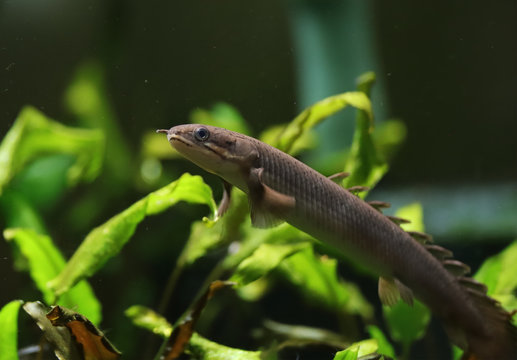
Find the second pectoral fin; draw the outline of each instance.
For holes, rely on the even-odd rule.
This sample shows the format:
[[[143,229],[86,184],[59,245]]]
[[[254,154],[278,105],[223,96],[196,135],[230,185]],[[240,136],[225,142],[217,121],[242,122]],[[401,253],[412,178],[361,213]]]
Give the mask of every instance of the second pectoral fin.
[[[217,216],[222,216],[225,214],[229,207],[231,202],[231,197],[232,185],[226,181],[224,179],[223,182],[223,195],[220,203],[217,210]]]
[[[384,277],[381,276],[379,279],[378,288],[379,297],[381,301],[384,305],[391,306],[395,305],[400,298],[409,305],[413,305],[413,294],[411,290],[403,284],[397,279]]]
[[[284,221],[283,219],[285,214],[294,209],[296,202],[294,197],[283,194],[273,189],[262,182],[262,168],[250,170],[250,176],[248,185],[249,191],[249,198],[252,224],[256,227],[263,228],[273,227]]]

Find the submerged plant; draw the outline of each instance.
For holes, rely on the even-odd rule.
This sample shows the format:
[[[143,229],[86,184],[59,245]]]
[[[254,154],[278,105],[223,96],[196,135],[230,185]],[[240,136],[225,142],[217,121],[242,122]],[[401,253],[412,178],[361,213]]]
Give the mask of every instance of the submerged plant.
[[[323,343],[335,351],[334,359],[375,359],[400,357],[408,359],[411,345],[425,335],[430,318],[428,309],[418,302],[412,307],[400,302],[391,308],[383,307],[384,323],[374,317],[374,308],[354,282],[342,278],[337,271],[338,253],[314,241],[310,236],[287,224],[265,230],[252,227],[247,214],[247,199],[239,190],[232,191],[232,204],[224,216],[219,213],[211,189],[200,176],[184,173],[172,182],[156,189],[90,231],[70,258],[66,260],[52,238],[37,209],[26,200],[20,187],[14,186],[16,177],[37,161],[52,155],[66,155],[66,159],[56,158],[63,170],[58,175],[67,177],[63,188],[94,180],[101,173],[105,144],[111,125],[96,123],[97,129],[88,130],[66,127],[50,119],[35,109],[28,107],[22,111],[0,146],[0,203],[5,223],[4,236],[11,246],[16,269],[27,271],[41,293],[42,303],[14,299],[0,310],[0,360],[18,358],[18,322],[19,311],[22,307],[32,317],[59,358],[72,360],[82,358],[74,349],[79,348],[88,359],[117,359],[120,355],[98,328],[102,323],[101,305],[105,299],[96,296],[88,279],[121,253],[145,217],[158,215],[181,202],[204,205],[209,209],[205,217],[190,223],[190,235],[177,259],[159,307],[155,309],[135,304],[116,316],[122,320],[125,315],[134,324],[164,339],[163,347],[156,349],[156,358],[175,359],[184,351],[194,359],[276,359],[284,348]],[[397,130],[388,137],[375,136],[383,129],[374,129],[369,93],[374,80],[373,73],[360,77],[359,90],[336,95],[323,100],[306,109],[291,122],[265,130],[258,138],[288,153],[297,156],[315,145],[314,127],[331,115],[349,106],[357,109],[356,126],[352,145],[341,160],[341,171],[351,173],[342,183],[346,187],[374,187],[388,170],[388,159],[404,138],[403,125],[394,121],[382,123],[378,126]],[[303,300],[333,314],[339,324],[339,334],[325,329],[267,321],[263,324],[274,335],[274,340],[264,343],[262,349],[250,350],[225,346],[205,338],[195,332],[195,327],[210,299],[220,291],[234,291],[242,302],[255,302],[266,294],[279,278]],[[486,261],[475,277],[489,286],[489,294],[510,310],[517,307],[517,279],[499,273],[510,274],[517,258],[517,247],[514,243],[499,255]],[[173,294],[181,290],[177,281],[181,273],[198,262],[221,250],[226,251],[203,282],[196,284],[200,295],[178,319],[166,319],[163,314]],[[69,107],[86,123],[98,113],[109,114],[106,103],[99,101],[74,102],[80,92],[93,93],[98,101],[101,91],[80,74],[68,92]],[[249,134],[248,125],[233,108],[220,103],[212,111],[196,110],[191,120]],[[141,160],[142,178],[155,183],[162,166],[158,159],[170,156],[158,142],[164,142],[162,136],[146,135]],[[404,226],[406,230],[423,231],[422,208],[416,203],[397,211],[397,216],[410,219],[412,223]],[[116,186],[120,164],[111,158],[106,170],[112,174],[106,188]],[[116,153],[125,153],[119,139],[108,146]],[[235,329],[245,333],[251,329]],[[10,294],[13,299],[22,295]]]

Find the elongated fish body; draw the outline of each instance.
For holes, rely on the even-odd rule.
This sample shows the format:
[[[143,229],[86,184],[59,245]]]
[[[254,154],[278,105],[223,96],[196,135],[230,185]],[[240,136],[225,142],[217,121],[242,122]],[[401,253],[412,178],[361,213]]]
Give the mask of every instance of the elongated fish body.
[[[443,321],[451,340],[466,351],[465,359],[487,360],[492,359],[517,360],[517,330],[511,323],[511,316],[494,300],[486,296],[486,287],[464,276],[468,267],[455,260],[448,259],[452,253],[436,245],[423,244],[414,238],[426,238],[425,234],[409,234],[375,208],[332,181],[291,156],[256,139],[220,128],[194,124],[176,126],[167,131],[168,140],[183,156],[206,170],[219,176],[228,184],[235,185],[249,196],[252,222],[257,227],[267,227],[285,221],[320,240],[332,245],[353,261],[361,263],[380,276],[379,293],[383,302],[390,303],[390,294],[398,291],[405,301],[410,302],[413,293],[429,307]]]

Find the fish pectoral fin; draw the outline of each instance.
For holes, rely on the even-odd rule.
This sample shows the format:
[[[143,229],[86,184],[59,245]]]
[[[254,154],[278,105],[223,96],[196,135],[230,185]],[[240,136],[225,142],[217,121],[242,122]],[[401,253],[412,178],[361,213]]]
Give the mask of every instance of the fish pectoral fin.
[[[217,210],[217,216],[220,217],[224,215],[228,209],[230,205],[231,201],[231,191],[233,186],[229,183],[227,181],[223,180],[223,195],[220,203]]]
[[[394,279],[396,285],[400,295],[401,299],[406,303],[411,306],[413,306],[414,298],[413,291],[397,279]]]
[[[261,168],[250,170],[250,179],[248,184],[249,190],[249,197],[252,225],[261,228],[268,228],[278,225],[284,221],[283,216],[294,208],[295,204],[295,198],[281,193],[264,184],[262,181],[261,176],[263,169]]]
[[[393,278],[388,278],[380,276],[378,284],[378,294],[381,301],[383,305],[389,306],[393,306],[399,301],[400,295],[397,287]]]
[[[378,292],[380,300],[383,304],[391,307],[397,303],[400,298],[409,305],[413,306],[413,292],[408,287],[401,283],[398,279],[385,277],[380,276],[378,286]]]

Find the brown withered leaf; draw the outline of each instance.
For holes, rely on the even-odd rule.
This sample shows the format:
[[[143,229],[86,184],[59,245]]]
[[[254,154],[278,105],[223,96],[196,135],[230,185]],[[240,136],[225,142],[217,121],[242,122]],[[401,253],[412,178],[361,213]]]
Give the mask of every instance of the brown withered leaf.
[[[70,333],[67,329],[53,326],[46,316],[48,309],[45,305],[40,302],[28,302],[23,305],[23,309],[32,317],[43,332],[44,338],[53,346],[56,357],[60,360],[82,360],[82,359],[72,338]]]
[[[208,301],[213,296],[215,292],[225,287],[236,285],[234,282],[217,280],[212,282],[205,293],[198,299],[187,313],[184,318],[174,329],[168,340],[164,351],[160,359],[163,360],[173,360],[178,358],[183,352],[193,334],[195,325]]]
[[[87,318],[80,314],[60,306],[55,306],[47,313],[46,317],[54,327],[66,327],[82,353],[85,360],[115,360],[119,358],[121,354],[109,341],[101,331],[90,322]]]

